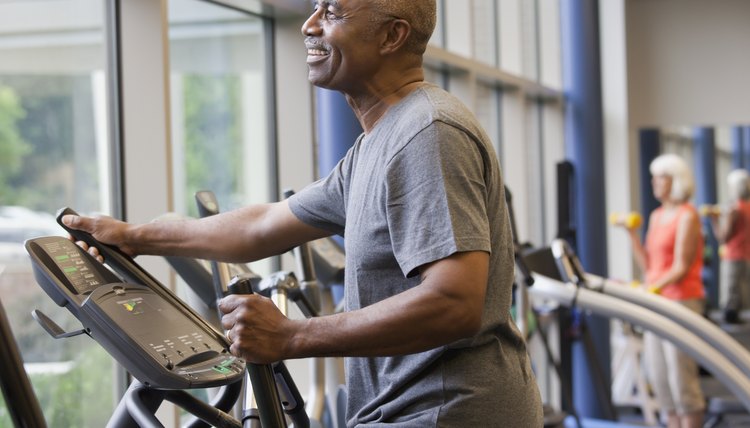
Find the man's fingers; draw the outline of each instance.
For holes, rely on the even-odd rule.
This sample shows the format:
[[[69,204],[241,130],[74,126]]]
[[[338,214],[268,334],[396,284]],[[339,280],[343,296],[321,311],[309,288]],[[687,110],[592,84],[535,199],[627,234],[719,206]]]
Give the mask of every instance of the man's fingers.
[[[229,295],[219,300],[218,304],[218,308],[220,309],[222,313],[227,314],[231,312],[237,308],[242,300],[239,295]]]
[[[99,252],[98,248],[91,246],[93,247],[89,247],[88,250],[89,254],[96,258],[98,258],[102,257]]]
[[[226,314],[221,317],[221,322],[222,328],[228,331],[229,330],[234,326],[234,318],[227,314]]]
[[[64,215],[61,219],[63,224],[73,229],[80,230],[91,233],[93,233],[93,229],[96,219],[77,215],[67,214],[69,215]]]
[[[77,228],[77,226],[79,226],[80,221],[80,217],[76,215],[73,215],[69,214],[62,217],[62,221],[65,225],[73,228]]]

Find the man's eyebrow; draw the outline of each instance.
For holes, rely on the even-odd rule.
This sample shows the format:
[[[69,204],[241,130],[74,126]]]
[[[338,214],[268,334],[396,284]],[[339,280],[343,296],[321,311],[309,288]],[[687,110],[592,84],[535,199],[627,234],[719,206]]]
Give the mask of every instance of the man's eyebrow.
[[[314,8],[319,5],[324,7],[329,6],[340,9],[340,4],[338,0],[312,0],[311,3],[312,8]]]

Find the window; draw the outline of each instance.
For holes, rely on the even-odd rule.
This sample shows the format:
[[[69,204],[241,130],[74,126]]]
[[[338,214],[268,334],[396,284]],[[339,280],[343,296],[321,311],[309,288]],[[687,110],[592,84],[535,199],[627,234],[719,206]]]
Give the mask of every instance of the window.
[[[501,110],[502,100],[502,93],[500,88],[495,87],[478,82],[476,90],[476,108],[475,114],[492,141],[498,156],[503,163],[504,159],[501,152],[502,144],[502,135],[501,131],[502,125],[502,114]]]
[[[81,327],[65,309],[58,308],[35,282],[23,243],[27,238],[64,233],[54,221],[54,213],[63,206],[70,206],[80,212],[109,212],[111,206],[108,131],[105,73],[106,57],[104,23],[104,0],[12,1],[0,2],[0,154],[0,267],[0,299],[6,310],[28,372],[49,426],[104,426],[114,406],[113,379],[113,360],[90,338],[82,336],[64,340],[52,340],[32,318],[29,311],[38,307],[69,331]],[[7,410],[4,406],[0,411],[0,425],[9,426]]]
[[[195,191],[210,190],[216,193],[222,212],[253,203],[266,202],[278,199],[272,127],[272,87],[269,69],[270,57],[268,30],[269,23],[262,18],[211,3],[195,0],[172,0],[169,4],[170,40],[171,120],[175,211],[184,215],[197,216],[194,199]],[[256,266],[261,274],[266,268]]]

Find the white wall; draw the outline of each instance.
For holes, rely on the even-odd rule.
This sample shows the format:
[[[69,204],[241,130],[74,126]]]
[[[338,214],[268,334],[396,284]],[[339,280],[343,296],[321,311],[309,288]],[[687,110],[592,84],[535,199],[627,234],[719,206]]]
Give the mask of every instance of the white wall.
[[[626,212],[638,210],[637,185],[637,133],[630,133],[628,119],[628,87],[625,21],[625,0],[611,0],[600,3],[601,67],[602,77],[602,98],[604,129],[605,181],[606,212]],[[607,231],[608,272],[611,277],[626,280],[634,279],[632,251],[629,238],[623,230],[609,227]]]
[[[628,0],[626,11],[629,110],[631,126],[635,128],[646,125],[685,125],[742,123],[750,120],[750,1],[745,0]]]

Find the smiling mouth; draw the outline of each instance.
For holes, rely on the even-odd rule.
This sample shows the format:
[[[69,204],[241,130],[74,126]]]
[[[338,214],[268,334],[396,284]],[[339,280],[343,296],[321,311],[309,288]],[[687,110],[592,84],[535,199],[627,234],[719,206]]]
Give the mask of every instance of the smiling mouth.
[[[327,60],[329,53],[327,50],[316,48],[307,48],[307,59],[306,61],[308,65],[313,65],[321,63]]]
[[[310,56],[324,56],[328,54],[328,52],[324,50],[318,49],[308,49],[307,51],[307,55]]]

